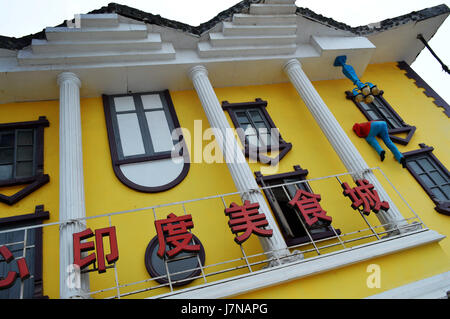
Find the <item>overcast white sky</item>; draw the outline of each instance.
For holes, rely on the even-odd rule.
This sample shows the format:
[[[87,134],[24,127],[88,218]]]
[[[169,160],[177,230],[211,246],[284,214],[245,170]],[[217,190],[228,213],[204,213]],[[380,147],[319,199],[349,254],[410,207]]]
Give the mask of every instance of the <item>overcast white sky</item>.
[[[108,4],[111,0],[76,0],[71,1],[61,0],[0,0],[0,35],[18,37],[38,32],[48,26],[55,26],[68,19],[72,19],[76,13],[85,13]],[[296,5],[300,7],[307,7],[315,12],[352,26],[365,25],[444,3],[450,7],[450,0],[380,0],[363,2],[352,0],[297,0]],[[220,12],[241,1],[237,0],[115,0],[115,2],[126,5],[170,19],[196,26],[211,19]],[[428,51],[424,49],[412,66],[418,74],[446,100],[450,104],[450,75],[444,72],[440,65]],[[446,65],[450,67],[450,16],[440,28],[429,44]]]

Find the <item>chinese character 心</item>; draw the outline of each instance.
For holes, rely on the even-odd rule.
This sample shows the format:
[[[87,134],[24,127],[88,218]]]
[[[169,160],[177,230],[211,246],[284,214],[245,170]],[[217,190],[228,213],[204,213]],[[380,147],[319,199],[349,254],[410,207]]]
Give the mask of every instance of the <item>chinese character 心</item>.
[[[156,220],[155,223],[159,245],[157,255],[162,258],[166,253],[168,257],[172,257],[180,253],[181,251],[196,252],[200,252],[200,245],[196,244],[191,244],[193,236],[188,230],[194,227],[191,215],[177,216],[172,213],[167,216],[167,219],[161,220]],[[167,244],[173,248],[166,252],[166,245]]]
[[[13,271],[9,271],[6,277],[0,280],[0,290],[7,289],[13,286],[17,277],[17,272]],[[30,274],[27,266],[25,258],[22,257],[16,260],[19,271],[19,274],[22,281],[29,278]],[[10,263],[14,259],[13,255],[7,247],[4,245],[0,247],[0,253],[3,257],[6,263]]]
[[[372,184],[371,185],[367,179],[356,180],[357,187],[351,188],[345,182],[341,184],[344,190],[343,194],[349,197],[352,201],[352,208],[356,210],[361,206],[363,206],[363,213],[368,216],[371,210],[377,213],[381,209],[385,211],[389,210],[389,203],[385,201],[381,201],[377,192]]]
[[[252,233],[260,236],[267,237],[271,237],[273,233],[272,229],[264,229],[263,227],[267,226],[268,222],[265,215],[263,213],[259,213],[259,203],[251,203],[247,199],[241,207],[235,203],[231,203],[230,207],[225,209],[225,214],[231,218],[228,223],[230,227],[233,234],[236,234],[240,232],[244,232],[244,233],[234,238],[236,243],[241,244],[249,238]]]
[[[106,255],[107,264],[112,264],[119,259],[116,231],[116,229],[114,226],[105,228],[95,230],[95,246],[93,241],[81,243],[82,240],[92,237],[94,235],[91,229],[89,228],[81,232],[73,234],[74,264],[76,264],[82,269],[93,263],[97,260],[98,264],[98,272],[102,273],[106,271],[105,259],[103,241],[103,237],[108,236],[110,245],[110,254]],[[88,251],[95,250],[96,247],[97,255],[93,253],[85,257],[81,257],[81,253]]]
[[[321,196],[317,194],[310,193],[300,189],[298,189],[295,195],[289,203],[289,205],[293,206],[298,208],[304,218],[305,222],[310,226],[311,226],[319,221],[319,219],[327,225],[331,224],[332,217],[326,215],[326,211],[322,209],[321,205],[319,203]]]

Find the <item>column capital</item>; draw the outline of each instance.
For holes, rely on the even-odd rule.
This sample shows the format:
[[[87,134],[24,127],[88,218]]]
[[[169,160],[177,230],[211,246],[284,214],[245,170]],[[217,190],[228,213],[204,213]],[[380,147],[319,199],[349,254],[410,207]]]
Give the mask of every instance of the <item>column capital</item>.
[[[76,84],[80,89],[81,85],[81,82],[77,75],[71,72],[61,72],[57,77],[57,82],[59,86],[64,82],[70,82]]]
[[[301,68],[302,66],[300,62],[296,59],[291,59],[284,63],[283,68],[286,72],[287,71],[295,66],[299,66]]]
[[[205,66],[201,65],[197,65],[189,69],[188,74],[191,80],[192,80],[199,75],[203,75],[208,76],[208,72]]]

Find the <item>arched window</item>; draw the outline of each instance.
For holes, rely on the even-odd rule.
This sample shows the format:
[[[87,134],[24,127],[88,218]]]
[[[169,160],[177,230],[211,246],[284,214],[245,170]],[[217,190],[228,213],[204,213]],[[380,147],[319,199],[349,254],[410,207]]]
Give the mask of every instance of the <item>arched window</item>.
[[[157,92],[139,93],[116,95],[104,95],[103,99],[111,156],[114,170],[116,175],[125,185],[136,190],[144,192],[159,192],[172,188],[182,181],[189,171],[189,157],[185,147],[180,146],[184,143],[182,136],[179,131],[180,125],[168,90]],[[172,133],[177,130],[176,134]]]

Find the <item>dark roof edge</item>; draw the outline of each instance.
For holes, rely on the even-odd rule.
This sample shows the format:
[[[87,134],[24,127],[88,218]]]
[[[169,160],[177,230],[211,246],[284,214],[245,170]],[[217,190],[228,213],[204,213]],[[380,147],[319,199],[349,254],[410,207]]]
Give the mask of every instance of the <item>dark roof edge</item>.
[[[139,10],[128,6],[115,3],[112,3],[87,13],[91,14],[112,13],[116,13],[122,16],[152,24],[169,27],[175,29],[193,34],[194,35],[199,36],[203,33],[209,30],[217,24],[227,19],[232,17],[233,14],[243,12],[249,9],[251,3],[259,3],[264,0],[243,0],[230,8],[221,12],[209,21],[201,24],[196,27],[176,21],[164,18],[159,15],[156,15]],[[45,28],[42,31],[19,38],[3,36],[0,35],[0,49],[16,50],[20,50],[31,44],[32,39],[45,39]],[[55,27],[62,27],[66,26],[65,21]]]
[[[223,11],[207,22],[203,23],[196,27],[176,21],[164,18],[159,15],[156,15],[139,10],[128,6],[115,3],[109,3],[108,5],[96,10],[88,12],[92,14],[105,13],[116,13],[122,16],[126,17],[147,23],[172,28],[198,36],[209,30],[219,23],[231,17],[236,13],[241,13],[249,9],[251,3],[261,3],[264,0],[244,0],[229,8]]]
[[[217,24],[230,18],[236,13],[242,13],[247,11],[252,3],[259,3],[264,0],[243,0],[230,8],[221,12],[216,16],[207,22],[203,23],[196,27],[169,19],[120,4],[115,3],[111,3],[99,9],[89,12],[90,14],[113,13],[126,17],[147,23],[172,28],[198,36],[211,29]],[[403,15],[395,18],[387,19],[373,25],[353,27],[315,13],[309,9],[298,7],[296,13],[308,19],[340,30],[349,31],[357,35],[363,36],[382,31],[413,21],[420,21],[440,15],[450,13],[449,7],[444,4],[440,5]],[[19,38],[3,36],[0,35],[0,49],[19,50],[31,44],[32,39],[45,39],[45,29],[39,32]],[[66,21],[56,26],[57,27],[66,26]]]
[[[45,33],[45,29],[43,29],[43,30],[34,34],[27,35],[20,38],[10,37],[0,35],[0,49],[15,50],[20,50],[27,46],[31,44],[33,38],[34,39],[44,39],[46,38]],[[60,24],[55,27],[59,27],[66,26],[66,22],[64,22]]]
[[[301,15],[306,18],[341,30],[348,31],[360,36],[364,36],[383,31],[411,22],[417,22],[441,15],[450,13],[450,8],[445,4],[435,6],[417,11],[413,11],[407,14],[393,18],[386,19],[377,23],[373,23],[365,26],[352,27],[344,23],[338,22],[334,20],[315,13],[309,9],[301,7],[297,8],[297,14]]]

